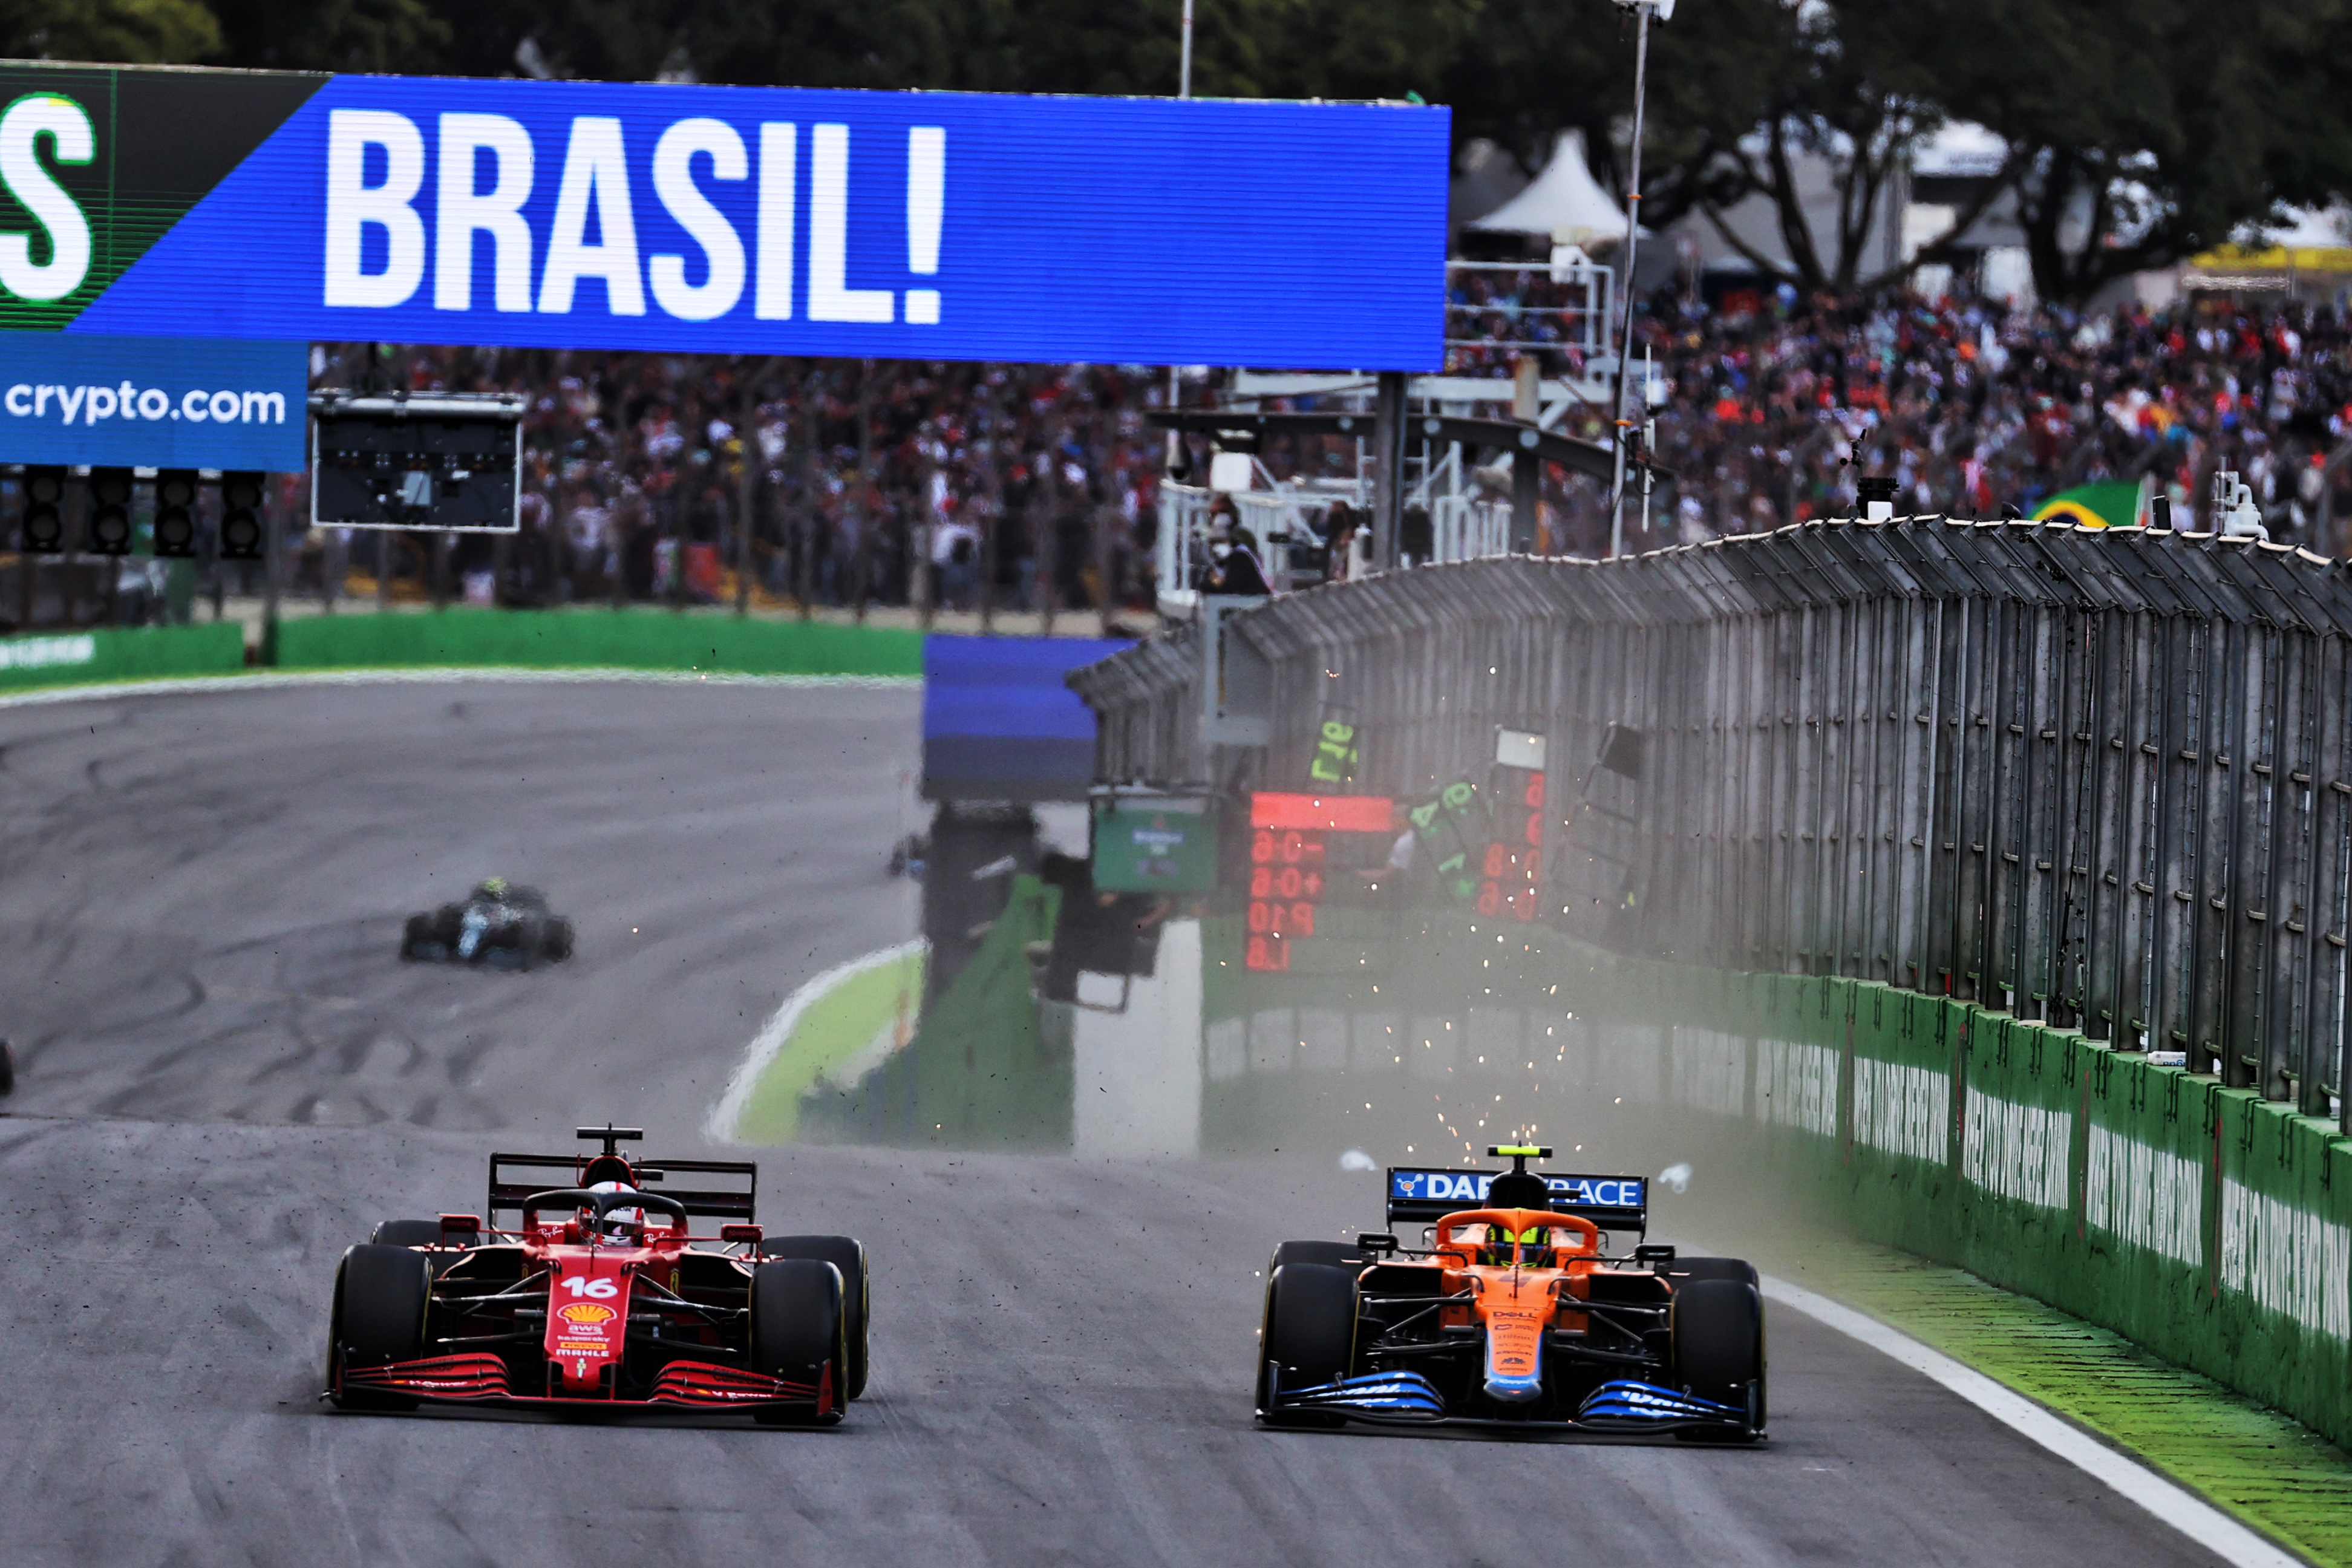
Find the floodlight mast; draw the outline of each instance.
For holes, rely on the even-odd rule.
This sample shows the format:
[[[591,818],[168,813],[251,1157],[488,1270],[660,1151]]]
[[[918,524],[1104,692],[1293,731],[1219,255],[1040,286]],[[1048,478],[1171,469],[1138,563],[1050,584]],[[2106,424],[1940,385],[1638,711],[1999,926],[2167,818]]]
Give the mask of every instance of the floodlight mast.
[[[1635,89],[1627,208],[1628,226],[1622,270],[1624,319],[1621,351],[1617,363],[1618,378],[1610,558],[1624,553],[1624,507],[1628,447],[1638,437],[1646,410],[1646,373],[1643,379],[1641,407],[1629,407],[1628,395],[1633,384],[1630,373],[1635,311],[1635,268],[1640,224],[1641,173],[1648,32],[1653,19],[1670,20],[1676,0],[1615,0],[1620,6],[1635,14],[1637,31]]]
[[[1181,11],[1181,32],[1180,59],[1180,99],[1189,99],[1191,94],[1192,62],[1194,25],[1194,0],[1183,0]]]

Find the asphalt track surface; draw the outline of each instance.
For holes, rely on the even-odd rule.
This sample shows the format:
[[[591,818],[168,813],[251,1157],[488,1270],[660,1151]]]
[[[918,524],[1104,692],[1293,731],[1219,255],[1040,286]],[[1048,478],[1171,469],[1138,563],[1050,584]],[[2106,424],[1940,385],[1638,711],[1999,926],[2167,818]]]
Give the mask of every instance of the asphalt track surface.
[[[799,978],[905,935],[908,915],[880,865],[898,822],[890,774],[914,756],[912,693],[801,689],[406,685],[147,698],[0,711],[0,1003],[22,1054],[20,1089],[0,1125],[0,1308],[10,1328],[0,1399],[0,1560],[14,1564],[566,1564],[657,1562],[1131,1563],[2200,1563],[2210,1555],[1933,1384],[1790,1312],[1772,1321],[1773,1439],[1760,1449],[1256,1431],[1247,1407],[1262,1260],[1275,1239],[1374,1220],[1377,1180],[1283,1157],[1152,1168],[1045,1158],[808,1148],[762,1152],[764,1220],[863,1235],[874,1257],[875,1366],[868,1396],[832,1432],[771,1430],[725,1417],[579,1423],[466,1413],[394,1416],[335,1414],[316,1400],[333,1260],[381,1216],[477,1206],[488,1148],[562,1147],[576,1119],[645,1121],[656,1150],[685,1154],[743,1044]],[[531,975],[420,968],[394,961],[399,917],[492,870],[543,884],[582,925],[576,963]]]

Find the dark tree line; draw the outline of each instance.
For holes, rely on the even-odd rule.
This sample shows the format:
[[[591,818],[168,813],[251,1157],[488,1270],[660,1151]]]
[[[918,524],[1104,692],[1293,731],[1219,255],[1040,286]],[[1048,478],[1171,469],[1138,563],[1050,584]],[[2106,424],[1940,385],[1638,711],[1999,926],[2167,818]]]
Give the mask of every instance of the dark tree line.
[[[2342,60],[2352,58],[2352,0],[1684,0],[1675,21],[1654,35],[1648,148],[1651,221],[1715,216],[1758,194],[1776,207],[1787,259],[1756,258],[1799,287],[1853,290],[1896,280],[1864,273],[1868,237],[1884,226],[1904,158],[1945,120],[1980,121],[2001,137],[2007,158],[1986,199],[2012,195],[2044,298],[2079,301],[2116,277],[2191,255],[2284,203],[2321,203],[2352,187],[2352,94],[2341,90]],[[95,60],[205,62],[256,68],[997,91],[1167,95],[1178,80],[1178,0],[0,0],[0,26],[10,55]],[[1630,24],[1606,0],[1198,0],[1194,89],[1201,96],[1422,99],[1453,107],[1457,141],[1492,137],[1533,170],[1562,129],[1580,129],[1604,183],[1619,187],[1633,58]],[[1841,199],[1832,222],[1807,219],[1795,171],[1807,156],[1830,161]]]

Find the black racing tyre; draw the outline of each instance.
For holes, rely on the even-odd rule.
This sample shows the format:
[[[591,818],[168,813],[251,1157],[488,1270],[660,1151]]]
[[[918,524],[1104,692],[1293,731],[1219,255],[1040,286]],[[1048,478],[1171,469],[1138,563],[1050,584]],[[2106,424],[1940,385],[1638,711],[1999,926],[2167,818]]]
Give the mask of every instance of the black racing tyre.
[[[0,1096],[13,1094],[16,1079],[16,1067],[12,1047],[8,1041],[0,1038]]]
[[[382,1221],[369,1237],[371,1245],[404,1247],[438,1245],[443,1235],[438,1220],[405,1218]]]
[[[1320,1240],[1290,1240],[1279,1244],[1275,1250],[1268,1269],[1268,1275],[1290,1264],[1305,1263],[1330,1267],[1350,1266],[1360,1268],[1363,1261],[1355,1247],[1348,1243]]]
[[[568,919],[550,916],[544,922],[543,953],[549,960],[558,962],[568,960],[572,954],[574,940],[574,924]]]
[[[1747,1411],[1746,1437],[1760,1436],[1766,1422],[1766,1345],[1761,1299],[1756,1288],[1738,1279],[1697,1279],[1674,1291],[1671,1325],[1675,1384],[1692,1394]],[[1700,1441],[1715,1434],[1697,1432],[1689,1435]]]
[[[1260,1362],[1259,1409],[1270,1408],[1277,1367],[1283,1384],[1293,1390],[1332,1382],[1349,1374],[1353,1366],[1359,1310],[1359,1289],[1355,1270],[1342,1267],[1304,1261],[1287,1264],[1275,1270],[1268,1286]]]
[[[436,941],[432,918],[425,913],[409,916],[405,923],[400,955],[404,959],[414,960],[425,956],[425,949]]]
[[[846,1399],[862,1398],[868,1374],[870,1334],[870,1286],[868,1267],[864,1247],[853,1238],[836,1236],[803,1235],[772,1238],[763,1243],[762,1254],[769,1258],[807,1258],[831,1263],[840,1274],[843,1284],[844,1337],[847,1347]]]
[[[425,1257],[404,1247],[362,1244],[347,1249],[339,1270],[331,1318],[330,1377],[335,1405],[344,1409],[412,1410],[418,1402],[412,1397],[360,1390],[338,1392],[343,1365],[381,1365],[419,1359],[423,1355],[432,1275]]]
[[[815,1382],[821,1369],[830,1364],[835,1392],[847,1387],[843,1278],[831,1263],[811,1258],[763,1260],[753,1271],[750,1293],[750,1361],[756,1371],[798,1382]],[[761,1411],[754,1414],[762,1423],[778,1424],[791,1418],[782,1413]],[[821,1420],[838,1422],[843,1401],[836,1399],[835,1410]]]

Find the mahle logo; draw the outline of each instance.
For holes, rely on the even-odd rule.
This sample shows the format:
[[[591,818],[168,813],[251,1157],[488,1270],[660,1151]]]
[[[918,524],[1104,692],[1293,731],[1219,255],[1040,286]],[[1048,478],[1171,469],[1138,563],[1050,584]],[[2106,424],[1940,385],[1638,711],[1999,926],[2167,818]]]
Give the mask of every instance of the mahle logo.
[[[91,229],[81,208],[42,162],[40,142],[47,138],[50,156],[59,164],[88,165],[95,154],[95,139],[89,115],[77,101],[47,92],[20,96],[0,113],[0,181],[46,233],[49,258],[45,263],[34,259],[34,236],[24,233],[0,233],[0,287],[24,300],[45,302],[63,299],[79,288],[89,273],[92,256]]]

